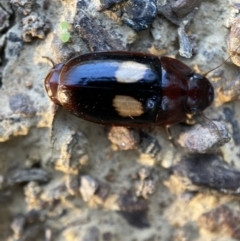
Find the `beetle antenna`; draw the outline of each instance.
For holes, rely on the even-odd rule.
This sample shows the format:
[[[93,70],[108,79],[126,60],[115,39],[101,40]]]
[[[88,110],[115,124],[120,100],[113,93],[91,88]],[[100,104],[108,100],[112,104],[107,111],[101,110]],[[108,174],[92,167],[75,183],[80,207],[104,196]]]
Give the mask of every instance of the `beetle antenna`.
[[[229,56],[228,58],[224,60],[221,64],[214,68],[203,74],[204,77],[205,75],[205,77],[211,72],[217,69],[226,63],[232,56]]]
[[[231,55],[222,62],[221,64],[214,68],[203,74],[204,77],[205,75],[205,77],[211,72],[217,69],[226,63],[230,58],[234,56],[234,54]],[[240,44],[235,50],[234,52],[235,52],[240,48]]]
[[[43,56],[41,57],[46,59],[51,63],[52,67],[56,64],[54,62],[50,57],[46,56]]]

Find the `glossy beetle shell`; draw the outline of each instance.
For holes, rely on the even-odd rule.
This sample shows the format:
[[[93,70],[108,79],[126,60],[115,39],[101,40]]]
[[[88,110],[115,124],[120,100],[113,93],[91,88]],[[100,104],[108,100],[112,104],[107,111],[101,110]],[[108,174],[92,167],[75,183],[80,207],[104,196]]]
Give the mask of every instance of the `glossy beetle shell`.
[[[187,66],[178,60],[164,56],[159,58],[154,55],[134,52],[97,52],[78,56],[69,60],[65,63],[61,63],[54,66],[45,79],[45,87],[49,96],[54,103],[62,106],[73,114],[86,120],[102,124],[128,126],[167,125],[179,122],[184,119],[188,113],[194,113],[201,112],[212,103],[214,95],[213,87],[205,77],[195,73]]]

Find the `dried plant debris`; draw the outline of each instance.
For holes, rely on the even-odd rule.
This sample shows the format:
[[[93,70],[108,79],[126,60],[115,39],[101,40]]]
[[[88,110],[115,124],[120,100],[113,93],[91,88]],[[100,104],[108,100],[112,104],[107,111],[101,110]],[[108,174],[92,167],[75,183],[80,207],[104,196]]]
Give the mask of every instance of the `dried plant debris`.
[[[68,197],[70,197],[65,184],[61,179],[60,181],[51,183],[45,186],[41,186],[36,182],[30,182],[25,186],[24,191],[25,197],[25,201],[29,210],[35,209],[40,211],[40,218],[41,220],[45,218],[46,216],[49,217],[59,217],[63,215],[65,211],[65,208],[61,200],[62,200]],[[32,219],[38,218],[33,215]]]
[[[91,51],[108,51],[113,49],[117,49],[126,50],[127,43],[124,43],[121,32],[119,34],[117,27],[115,30],[114,28],[107,30],[105,24],[102,20],[97,20],[96,17],[91,15],[92,10],[91,9],[91,2],[84,0],[79,0],[77,4],[77,12],[74,21],[74,25],[77,31],[82,39],[89,47]]]
[[[78,208],[72,210],[73,206],[66,206],[66,200],[71,200],[68,192],[66,187],[62,181],[57,183],[50,183],[46,186],[38,193],[34,194],[33,191],[37,186],[29,186],[25,190],[26,200],[28,207],[33,213],[27,215],[28,220],[31,220],[31,222],[35,222],[42,221],[50,219],[58,219],[62,217],[64,218],[68,215],[68,211],[75,211],[79,210],[78,204],[82,204],[80,210],[82,210],[82,207],[87,209],[86,205],[82,206],[84,204],[81,200],[78,195],[76,199]],[[68,222],[70,224],[65,224],[62,230],[66,228],[73,222]],[[82,221],[77,218],[76,224]],[[36,210],[35,212],[32,211]]]
[[[6,40],[6,34],[3,34],[0,38],[0,52],[1,54],[5,46]],[[0,72],[0,88],[2,84],[2,69]],[[0,57],[0,65],[2,62],[3,57],[1,55]]]
[[[30,210],[40,210],[39,218],[34,216],[34,214],[28,219],[39,219],[43,220],[45,216],[58,217],[64,214],[65,209],[62,200],[64,200],[72,195],[76,195],[76,197],[79,197],[79,193],[84,201],[88,203],[91,199],[93,205],[94,204],[102,206],[108,197],[110,189],[110,187],[108,184],[93,178],[88,175],[84,175],[80,176],[69,175],[65,181],[63,180],[51,182],[44,186],[40,186],[37,182],[29,182],[25,187],[25,200]]]
[[[240,66],[240,56],[239,58],[240,51],[240,47],[239,49],[240,43],[240,18],[235,21],[235,22],[231,27],[231,29],[228,38],[227,44],[228,52],[231,57],[232,62],[236,65],[239,66]]]
[[[192,20],[195,13],[195,12],[201,4],[201,1],[195,0],[194,1],[188,0],[179,0],[172,3],[167,3],[163,5],[158,5],[158,12],[161,14],[170,21],[178,26],[188,26],[191,21]]]
[[[128,1],[126,0],[100,0],[102,10],[103,9],[107,9],[115,5],[116,4],[121,3],[125,1]]]
[[[182,21],[176,16],[176,13],[175,15],[172,9],[172,6],[170,4],[166,4],[164,5],[158,5],[158,13],[162,15],[167,19],[173,23],[174,24],[178,26],[180,26]]]
[[[136,0],[127,0],[129,1],[123,3],[122,6],[122,14],[121,18],[124,23],[132,28],[137,31],[140,31],[148,28],[155,18],[157,13],[157,9],[156,0],[144,0],[140,1]]]
[[[152,171],[144,167],[142,167],[139,171],[137,176],[137,180],[135,182],[136,196],[141,197],[145,198],[143,199],[148,199],[149,195],[153,194],[153,193],[155,189],[156,183],[158,179],[157,178],[152,172]]]
[[[49,181],[49,174],[44,170],[40,168],[32,168],[30,169],[18,169],[12,170],[8,173],[6,177],[8,186],[9,185],[14,185],[18,183],[24,183],[32,181],[36,181],[40,182],[45,183]]]
[[[101,10],[106,9],[108,9],[112,11],[119,16],[122,21],[127,25],[137,31],[141,31],[146,29],[151,25],[155,18],[157,13],[157,7],[156,0],[144,0],[140,1],[136,0],[100,0],[101,4]]]
[[[1,0],[0,2],[0,6],[6,11],[10,14],[14,13],[13,12],[11,1],[7,1]]]
[[[26,42],[31,42],[33,39],[34,38],[44,39],[46,34],[50,29],[50,23],[48,20],[44,19],[36,13],[34,12],[31,13],[31,14],[22,19],[23,25],[23,41]]]
[[[120,195],[118,200],[118,204],[120,209],[119,213],[127,220],[129,224],[138,228],[146,228],[150,226],[148,221],[147,218],[147,213],[148,209],[147,204],[144,200],[140,199],[135,196],[129,191],[123,191]]]
[[[219,191],[228,194],[240,194],[240,172],[227,164],[218,156],[211,154],[205,154],[203,155],[193,155],[182,157],[182,159],[179,163],[172,167],[172,170],[174,174],[181,178],[184,183],[186,183],[186,189],[191,190],[200,190],[205,187]]]
[[[214,121],[208,121],[203,125],[195,125],[187,130],[187,131],[181,133],[179,137],[178,142],[181,146],[188,150],[188,152],[195,153],[206,153],[211,151],[215,151],[218,148],[231,140],[225,125],[220,122]]]
[[[35,241],[45,240],[45,229],[44,225],[40,222],[41,223],[32,223],[28,222],[28,220],[25,215],[19,214],[14,217],[12,222],[11,224],[11,228],[13,232],[13,240],[24,241],[37,240]]]
[[[191,41],[188,35],[186,34],[185,29],[183,26],[180,26],[178,29],[178,34],[180,49],[179,47],[179,52],[180,56],[186,57],[187,58],[191,58],[192,56],[193,47],[192,46]]]
[[[7,29],[10,25],[9,18],[10,18],[10,14],[1,7],[1,4],[0,7],[0,32],[2,32],[2,31]]]
[[[32,9],[35,3],[35,0],[10,0],[10,3],[14,5],[17,9],[18,12],[24,15],[29,15],[32,11]]]
[[[231,108],[227,107],[226,106],[223,110],[223,113],[225,117],[225,121],[230,123],[232,127],[232,137],[235,144],[236,145],[240,145],[240,132],[238,120],[235,118],[235,114],[233,110]]]
[[[224,83],[220,88],[218,92],[218,97],[222,103],[230,102],[238,99],[239,101],[240,97],[240,73],[238,73],[232,80],[224,82]]]
[[[42,200],[41,202],[40,197],[41,193],[42,195],[43,189],[37,182],[29,182],[24,188],[24,190],[25,200],[29,207],[31,207],[33,205],[37,207],[37,208],[41,208]]]
[[[240,239],[240,211],[235,211],[225,205],[222,205],[210,211],[201,215],[199,218],[198,222],[199,226],[211,232],[217,233],[221,235],[228,236],[238,240]]]
[[[75,132],[71,130],[66,127],[65,130],[65,134],[66,135],[62,136],[62,132],[57,132],[56,130],[54,137],[54,146],[58,148],[60,148],[60,156],[52,161],[55,168],[55,169],[60,170],[66,173],[72,173],[76,174],[80,170],[87,165],[89,161],[88,148],[88,143],[86,137],[80,132]]]
[[[172,7],[172,11],[177,15],[177,17],[181,18],[185,16],[195,10],[195,9],[200,7],[202,0],[178,0],[174,2],[173,2],[171,6]]]
[[[179,54],[184,57],[187,58],[191,58],[193,54],[193,47],[194,49],[194,53],[196,52],[196,48],[192,42],[191,37],[191,36],[186,34],[186,30],[193,18],[197,10],[201,3],[201,1],[196,1],[198,0],[193,1],[187,0],[179,0],[173,3],[168,3],[164,5],[159,5],[158,8],[158,12],[164,16],[166,18],[179,27],[178,30],[179,46],[180,44]]]

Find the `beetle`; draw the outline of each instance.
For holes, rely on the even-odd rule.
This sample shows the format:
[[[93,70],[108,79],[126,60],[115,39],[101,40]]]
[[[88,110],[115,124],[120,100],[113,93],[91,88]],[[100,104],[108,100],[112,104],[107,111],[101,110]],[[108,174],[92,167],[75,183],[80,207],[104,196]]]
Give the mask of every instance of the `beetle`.
[[[158,57],[154,55],[138,52],[116,51],[111,51],[107,52],[96,52],[80,55],[69,60],[67,62],[54,65],[48,74],[45,79],[45,89],[52,102],[63,107],[73,114],[81,118],[89,121],[106,125],[125,126],[131,127],[162,126],[170,125],[184,120],[188,114],[202,113],[204,109],[211,105],[214,97],[214,90],[209,80],[204,76],[196,73],[190,68],[179,60],[164,56]]]

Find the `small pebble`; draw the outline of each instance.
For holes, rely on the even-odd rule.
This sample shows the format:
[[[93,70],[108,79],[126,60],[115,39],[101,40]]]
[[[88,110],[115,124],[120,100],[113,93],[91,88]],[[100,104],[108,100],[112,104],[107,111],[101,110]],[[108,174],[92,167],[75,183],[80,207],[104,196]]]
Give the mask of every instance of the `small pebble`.
[[[89,176],[87,175],[82,175],[80,178],[80,186],[79,190],[81,194],[84,201],[87,202],[92,198],[96,191],[99,186],[98,182]]]
[[[231,140],[231,138],[228,133],[226,126],[222,123],[215,121],[209,121],[204,125],[195,125],[187,130],[187,131],[181,133],[179,137],[178,142],[181,146],[188,150],[188,152],[193,153],[204,153],[215,150]]]

